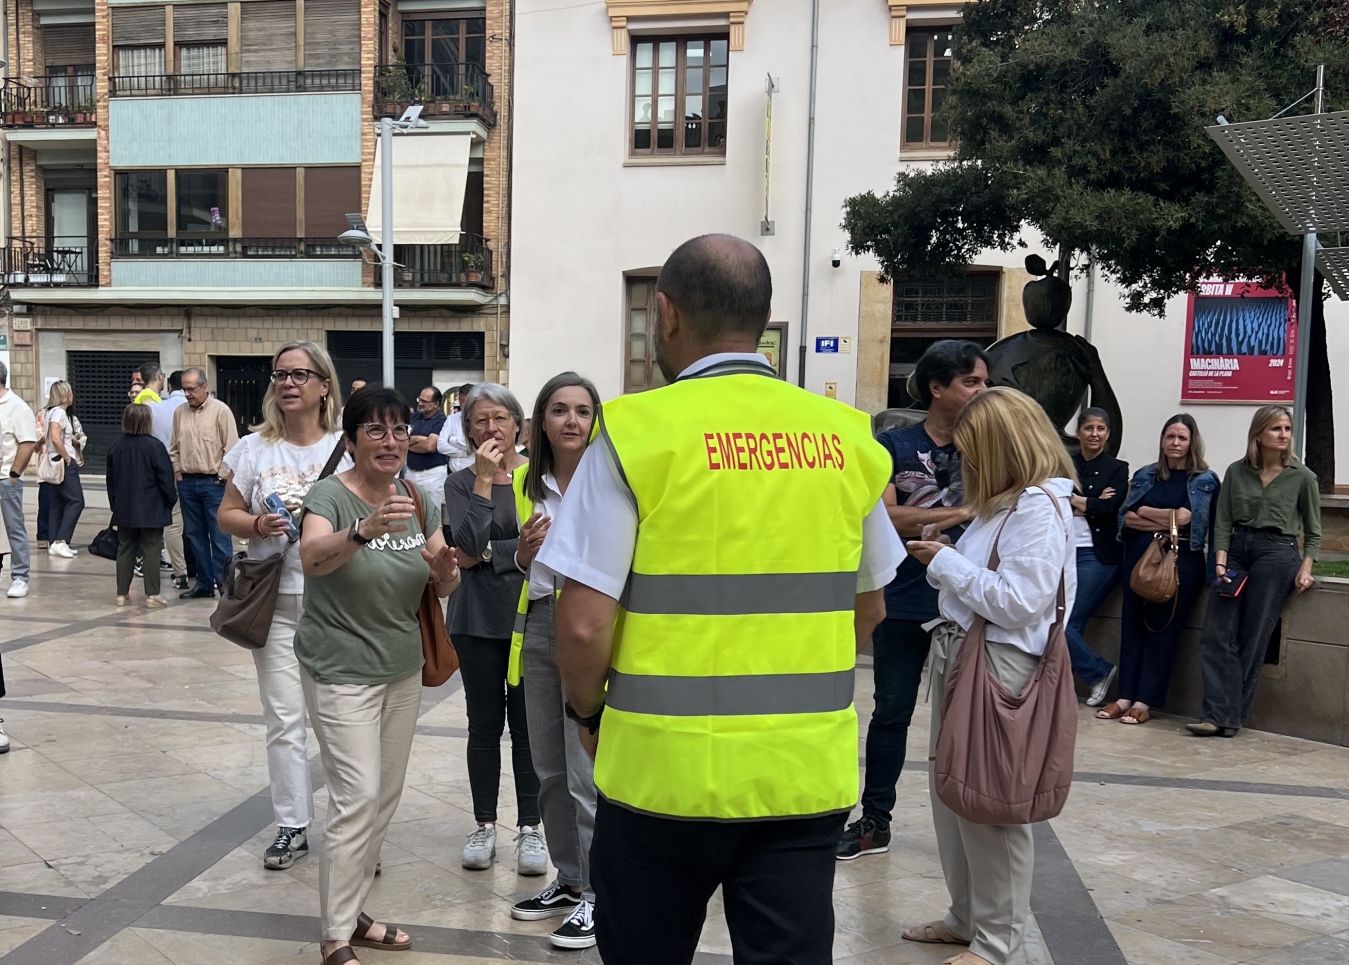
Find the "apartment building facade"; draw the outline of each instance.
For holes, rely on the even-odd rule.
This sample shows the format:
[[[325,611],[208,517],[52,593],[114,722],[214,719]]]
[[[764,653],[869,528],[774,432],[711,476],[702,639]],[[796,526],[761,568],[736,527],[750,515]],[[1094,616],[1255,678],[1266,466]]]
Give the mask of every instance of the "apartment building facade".
[[[118,0],[6,0],[7,65],[0,110],[5,147],[6,244],[0,253],[12,388],[37,403],[56,378],[72,382],[95,460],[115,435],[132,368],[153,357],[167,369],[201,365],[244,428],[258,417],[272,353],[289,339],[306,338],[327,346],[343,381],[380,379],[381,274],[359,250],[337,242],[350,213],[367,214],[377,180],[375,119],[421,103],[427,128],[394,138],[395,372],[400,390],[504,378],[509,326],[507,289],[510,12],[507,0],[244,0],[147,3]]]

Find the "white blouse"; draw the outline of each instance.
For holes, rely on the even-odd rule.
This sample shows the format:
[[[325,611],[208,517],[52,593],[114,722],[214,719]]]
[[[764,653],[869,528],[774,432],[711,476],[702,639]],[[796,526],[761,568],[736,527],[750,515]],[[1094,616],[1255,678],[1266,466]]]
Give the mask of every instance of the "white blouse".
[[[942,616],[968,630],[977,614],[987,619],[986,640],[1012,645],[1032,655],[1043,654],[1056,614],[1056,596],[1061,575],[1065,585],[1065,623],[1073,607],[1077,585],[1074,543],[1070,529],[1072,481],[1065,478],[1049,479],[1044,488],[1030,487],[1022,494],[1009,519],[1006,510],[986,519],[977,517],[969,525],[954,548],[941,549],[928,567],[928,582],[939,590],[939,609]],[[1001,563],[997,571],[987,568],[995,537],[1004,519],[1008,518],[999,543]],[[1054,494],[1058,512],[1048,497],[1045,489]]]

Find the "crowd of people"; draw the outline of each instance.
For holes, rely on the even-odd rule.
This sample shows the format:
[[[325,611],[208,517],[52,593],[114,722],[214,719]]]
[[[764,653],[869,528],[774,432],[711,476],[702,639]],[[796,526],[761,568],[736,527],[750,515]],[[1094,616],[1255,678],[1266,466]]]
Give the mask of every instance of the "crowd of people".
[[[596,945],[610,965],[691,962],[712,893],[721,886],[736,961],[830,962],[834,865],[885,850],[924,667],[932,696],[931,756],[938,758],[960,656],[977,640],[989,678],[1009,696],[1040,686],[1038,669],[1061,647],[1098,719],[1140,726],[1165,706],[1181,633],[1196,599],[1208,596],[1202,641],[1204,708],[1193,734],[1232,737],[1252,715],[1266,644],[1288,595],[1308,589],[1321,535],[1316,479],[1291,453],[1292,416],[1278,405],[1256,411],[1245,454],[1219,478],[1207,465],[1198,423],[1183,413],[1162,425],[1157,460],[1129,476],[1103,409],[1082,410],[1071,454],[1039,404],[1014,389],[989,386],[988,360],[973,342],[942,340],[923,353],[908,384],[926,418],[873,437],[865,414],[783,383],[757,350],[772,294],[767,265],[756,248],[727,236],[703,236],[672,253],[658,280],[658,359],[670,387],[605,403],[585,377],[565,371],[542,387],[529,414],[505,385],[460,386],[455,408],[431,385],[410,405],[395,389],[357,382],[344,401],[329,353],[307,340],[288,343],[275,354],[261,422],[243,437],[199,367],[167,374],[148,362],[108,454],[106,481],[117,536],[116,605],[127,606],[138,558],[148,606],[161,606],[161,549],[183,599],[228,592],[233,538],[245,542],[249,559],[282,558],[266,644],[254,649],[276,832],[262,864],[284,870],[309,853],[314,812],[305,723],[317,736],[329,797],[319,872],[324,965],[357,962],[355,947],[410,949],[412,937],[365,914],[384,836],[401,797],[421,696],[427,593],[447,601],[444,622],[458,659],[468,717],[467,771],[475,822],[461,853],[465,869],[489,870],[497,859],[502,737],[508,729],[515,802],[515,872],[554,879],[511,909],[518,920],[563,919],[549,937],[561,949]],[[962,946],[956,965],[1023,962],[1034,856],[1030,823],[981,821],[932,785],[933,824],[951,902],[945,917],[906,929],[906,940]],[[45,461],[42,537],[56,556],[72,555],[85,441],[68,384],[57,381],[39,418],[10,390],[0,365],[1,500],[15,598],[28,592],[21,478],[33,460]],[[871,645],[875,699],[860,776],[853,700],[855,653]],[[1122,583],[1118,664],[1087,642],[1089,620]],[[1172,568],[1174,591],[1162,601],[1136,579],[1145,556]],[[861,815],[848,825],[860,783]]]

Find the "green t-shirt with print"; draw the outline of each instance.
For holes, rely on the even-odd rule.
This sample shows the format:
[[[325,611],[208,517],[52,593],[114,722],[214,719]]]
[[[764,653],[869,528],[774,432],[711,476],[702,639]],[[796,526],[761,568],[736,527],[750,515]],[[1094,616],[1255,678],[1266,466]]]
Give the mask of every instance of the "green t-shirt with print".
[[[293,642],[298,661],[318,683],[380,685],[405,678],[421,670],[423,658],[418,616],[419,603],[429,577],[429,564],[420,556],[429,536],[440,530],[440,511],[418,486],[426,518],[424,528],[419,528],[414,515],[405,531],[371,540],[335,571],[322,577],[305,573],[303,610]],[[331,522],[336,532],[346,531],[357,519],[370,516],[377,508],[363,501],[334,476],[316,482],[304,501],[304,514],[317,514]]]

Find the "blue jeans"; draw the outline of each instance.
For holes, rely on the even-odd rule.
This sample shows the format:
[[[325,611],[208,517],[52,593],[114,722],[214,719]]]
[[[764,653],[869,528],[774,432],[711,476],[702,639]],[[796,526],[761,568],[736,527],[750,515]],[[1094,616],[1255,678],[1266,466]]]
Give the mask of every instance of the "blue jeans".
[[[1112,669],[1112,665],[1093,651],[1084,639],[1084,631],[1087,623],[1119,582],[1122,570],[1118,564],[1105,564],[1100,561],[1093,547],[1077,547],[1077,588],[1074,606],[1065,630],[1073,672],[1087,684],[1093,686],[1105,678]]]
[[[50,532],[50,514],[56,486],[50,483],[40,482],[38,486],[38,508],[36,522],[36,538],[38,542],[47,542],[51,539]]]
[[[908,729],[915,709],[923,667],[931,646],[931,635],[921,627],[924,621],[887,618],[873,631],[873,648],[874,708],[866,736],[864,789],[861,798],[863,814],[888,827],[896,800],[896,785],[905,762]]]
[[[29,580],[30,560],[29,542],[26,532],[23,510],[23,484],[21,480],[0,480],[0,511],[12,551],[11,568],[11,578],[25,581]]]
[[[223,497],[225,486],[222,479],[185,476],[178,485],[185,535],[192,545],[197,569],[197,584],[203,586],[223,586],[223,574],[232,552],[231,538],[220,530],[217,520],[217,512]]]
[[[52,486],[52,500],[48,525],[51,542],[61,541],[68,544],[73,541],[76,526],[85,506],[85,501],[78,468],[72,460],[66,463],[63,481],[58,485]]]

